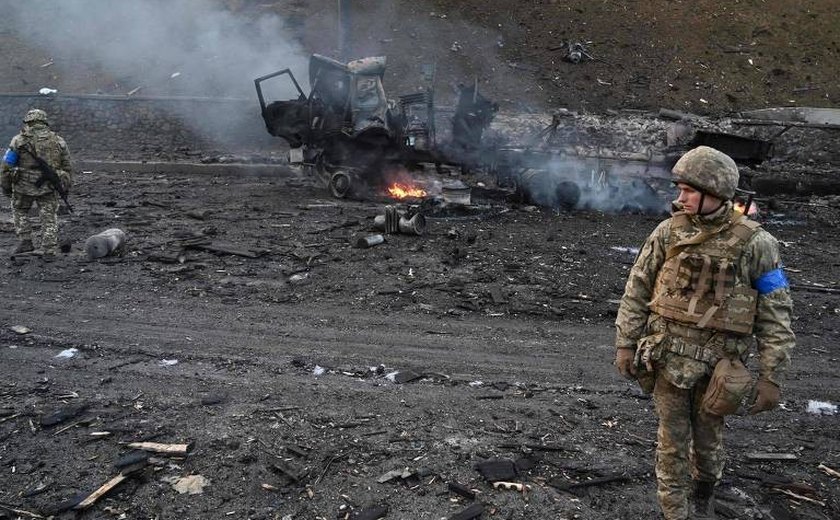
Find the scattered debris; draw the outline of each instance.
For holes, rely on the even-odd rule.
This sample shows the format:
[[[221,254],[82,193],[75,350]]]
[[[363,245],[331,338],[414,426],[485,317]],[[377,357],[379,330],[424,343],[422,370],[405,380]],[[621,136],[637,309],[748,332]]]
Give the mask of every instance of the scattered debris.
[[[794,499],[807,502],[824,507],[827,504],[823,501],[811,498],[794,492],[787,489],[774,488],[774,491],[788,496]]]
[[[361,236],[356,237],[353,241],[353,247],[358,248],[368,248],[384,243],[384,236],[380,234],[375,234],[371,235]]]
[[[118,459],[113,465],[118,469],[120,469],[132,466],[136,464],[148,462],[150,456],[149,452],[141,450],[132,450]]]
[[[193,495],[202,494],[204,488],[210,484],[210,480],[199,474],[195,474],[182,477],[171,477],[163,479],[165,481],[171,484],[173,488],[180,494],[188,494]]]
[[[388,374],[387,378],[397,384],[403,384],[417,380],[424,378],[424,373],[419,373],[411,370],[405,370],[392,373],[393,374]]]
[[[193,442],[182,444],[167,444],[151,442],[132,442],[127,444],[127,446],[134,449],[147,451],[161,454],[177,456],[185,456],[193,449]]]
[[[42,427],[51,427],[78,416],[87,410],[89,406],[85,403],[82,404],[68,407],[57,410],[42,416],[39,422]]]
[[[10,330],[15,333],[20,335],[24,335],[30,333],[31,329],[25,326],[20,325],[10,326]]]
[[[42,87],[44,88],[39,89],[39,94],[44,95],[52,95],[57,93],[59,91],[56,89],[46,87]]]
[[[385,483],[389,482],[398,478],[404,480],[412,477],[416,473],[406,468],[402,469],[396,470],[391,470],[378,477],[377,480],[378,483]]]
[[[781,453],[759,452],[750,452],[745,455],[746,460],[751,461],[794,461],[798,460],[797,455],[790,453]]]
[[[144,461],[134,465],[126,467],[117,475],[108,481],[95,491],[83,499],[83,500],[73,507],[74,510],[83,510],[88,508],[94,504],[99,499],[116,487],[126,479],[143,469],[146,464]]]
[[[813,400],[809,400],[807,407],[807,412],[812,414],[819,415],[832,416],[836,414],[838,409],[837,405],[827,402]]]
[[[594,61],[595,59],[587,50],[583,43],[578,41],[572,42],[570,41],[566,47],[566,54],[564,57],[565,60],[576,64],[584,60]]]
[[[302,273],[298,273],[291,275],[288,279],[289,283],[296,284],[306,281],[309,277],[310,272],[304,272]]]
[[[818,465],[818,469],[822,470],[824,472],[828,475],[840,479],[840,472],[837,471],[821,463],[821,464]]]
[[[513,490],[521,492],[525,492],[531,489],[530,486],[516,482],[512,482],[498,481],[493,483],[493,488],[496,489]]]
[[[455,180],[444,183],[442,187],[442,195],[444,204],[469,206],[471,203],[471,188],[463,182],[459,180]]]
[[[214,243],[198,243],[186,246],[189,248],[197,249],[220,255],[231,255],[254,259],[262,256],[269,251],[265,249],[243,249],[231,244]]]
[[[631,255],[638,255],[639,251],[638,247],[613,246],[612,246],[610,249],[618,252],[625,253]]]
[[[385,505],[378,505],[376,506],[369,507],[361,511],[355,513],[351,516],[351,520],[378,520],[385,517],[387,515],[389,508]]]
[[[75,357],[79,352],[78,348],[70,348],[62,351],[54,357],[60,359],[69,359]]]
[[[126,235],[121,229],[115,228],[111,228],[88,238],[85,243],[85,249],[89,260],[96,259],[119,254],[124,251],[124,247],[126,243]]]
[[[448,520],[471,520],[480,517],[484,512],[485,507],[483,503],[479,502],[475,502],[466,508],[451,516],[450,516]]]
[[[180,362],[176,359],[163,359],[159,361],[158,365],[166,367],[167,366],[173,366],[178,364]]]
[[[557,477],[552,478],[548,482],[549,485],[559,490],[568,491],[587,487],[598,486],[605,484],[617,482],[622,482],[632,480],[636,476],[620,473],[578,482],[573,482]]]
[[[389,234],[401,233],[422,236],[426,231],[427,226],[425,217],[420,213],[416,213],[409,218],[406,213],[398,211],[396,207],[389,205],[385,207],[385,214],[374,217],[374,228]]]
[[[475,499],[476,495],[475,491],[457,482],[452,481],[447,483],[448,490],[460,496],[471,500]]]
[[[41,519],[46,517],[41,515],[24,510],[8,506],[4,504],[0,503],[0,510],[4,510],[12,512],[18,515],[22,515],[31,518]]]
[[[476,469],[488,482],[507,481],[515,479],[518,475],[514,461],[507,459],[489,459],[476,464]]]
[[[297,468],[292,465],[281,460],[277,460],[269,467],[274,471],[288,477],[291,481],[296,483],[301,481],[306,476],[306,472]]]

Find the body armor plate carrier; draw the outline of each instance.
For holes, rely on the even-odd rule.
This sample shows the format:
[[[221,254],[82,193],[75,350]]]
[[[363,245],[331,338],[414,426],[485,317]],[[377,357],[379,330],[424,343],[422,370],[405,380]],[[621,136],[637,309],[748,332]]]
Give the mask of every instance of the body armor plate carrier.
[[[666,245],[666,259],[656,279],[650,310],[664,317],[702,329],[709,329],[740,334],[751,334],[756,313],[757,291],[752,288],[749,280],[743,280],[736,276],[737,263],[746,243],[761,226],[739,214],[733,216],[730,222],[712,231],[698,231],[692,224],[686,214],[676,214],[672,220],[671,232]]]

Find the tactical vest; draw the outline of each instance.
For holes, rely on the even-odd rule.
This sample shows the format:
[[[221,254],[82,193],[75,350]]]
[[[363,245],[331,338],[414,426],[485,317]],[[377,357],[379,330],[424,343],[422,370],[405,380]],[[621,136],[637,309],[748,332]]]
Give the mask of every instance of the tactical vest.
[[[757,292],[750,286],[750,280],[736,275],[736,266],[745,244],[760,228],[760,224],[734,212],[731,220],[710,231],[701,231],[691,223],[688,215],[679,212],[672,218],[671,231],[666,243],[666,259],[656,278],[650,310],[662,316],[701,329],[709,329],[740,334],[751,334],[756,314]]]
[[[43,173],[38,169],[36,161],[26,152],[21,149],[27,147],[50,164],[54,168],[58,168],[61,163],[61,149],[57,135],[46,127],[26,130],[13,139],[12,145],[17,149],[19,160],[15,177],[16,191],[24,195],[35,196],[43,195],[54,191],[48,183],[36,186]]]

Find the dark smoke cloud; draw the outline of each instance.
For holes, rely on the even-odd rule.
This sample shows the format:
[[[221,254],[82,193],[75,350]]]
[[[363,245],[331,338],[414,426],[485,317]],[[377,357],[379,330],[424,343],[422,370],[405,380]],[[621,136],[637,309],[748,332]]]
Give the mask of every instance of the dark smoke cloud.
[[[265,15],[250,19],[236,15],[209,0],[134,0],[130,1],[84,0],[28,0],[8,3],[3,15],[21,38],[44,49],[66,68],[74,63],[96,64],[109,75],[133,83],[123,85],[126,91],[141,85],[146,92],[218,97],[245,97],[253,94],[252,78],[280,68],[290,67],[299,72],[306,72],[306,59],[299,46],[284,35],[284,21],[276,15]]]

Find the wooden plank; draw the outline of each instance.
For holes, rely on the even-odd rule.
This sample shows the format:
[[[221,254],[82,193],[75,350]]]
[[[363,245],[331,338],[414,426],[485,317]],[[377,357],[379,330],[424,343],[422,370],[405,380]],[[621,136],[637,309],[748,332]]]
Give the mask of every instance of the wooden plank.
[[[108,481],[77,505],[72,508],[75,510],[83,510],[93,505],[96,501],[121,483],[129,477],[121,473]]]
[[[131,448],[162,454],[181,456],[186,456],[193,446],[193,443],[179,444],[168,444],[149,442],[135,442],[126,444]]]
[[[745,458],[750,461],[795,461],[799,459],[795,454],[787,453],[752,452],[745,454]]]

